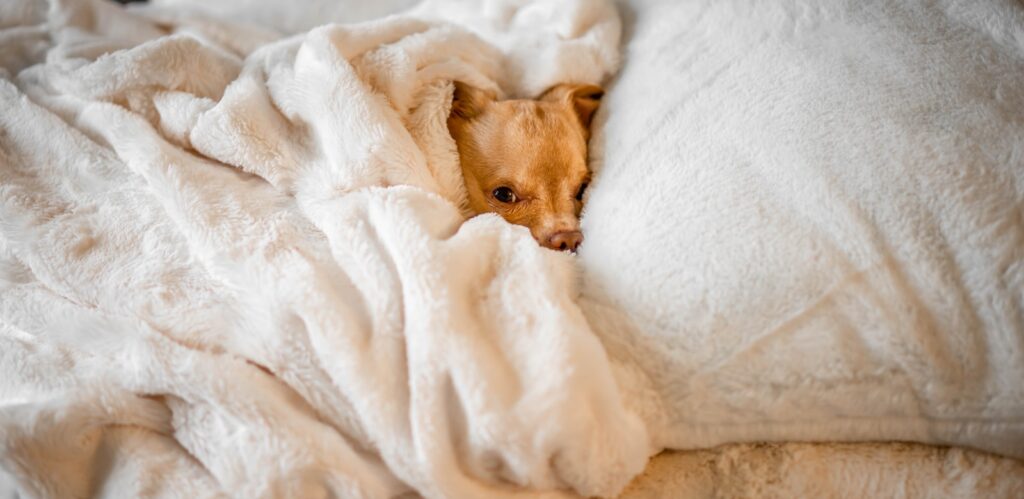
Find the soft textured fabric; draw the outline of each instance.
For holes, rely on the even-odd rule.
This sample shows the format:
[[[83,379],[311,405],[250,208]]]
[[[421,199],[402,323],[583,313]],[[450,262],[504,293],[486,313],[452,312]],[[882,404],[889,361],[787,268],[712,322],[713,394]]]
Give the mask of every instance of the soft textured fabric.
[[[350,10],[319,1],[277,10],[268,2],[167,0],[127,11],[102,1],[0,2],[0,480],[34,496],[392,496],[414,491],[427,496],[614,494],[643,467],[649,451],[755,440],[910,440],[954,443],[1022,456],[1022,184],[1021,7],[1011,2],[651,2],[620,5],[629,41],[624,71],[608,88],[592,142],[595,178],[586,202],[585,241],[578,258],[540,250],[525,231],[491,216],[465,221],[454,151],[443,125],[452,77],[527,97],[558,81],[607,81],[617,62],[619,18],[606,2],[433,1],[398,16],[363,24],[316,26],[372,16],[408,2]],[[881,459],[931,472],[935,459],[912,453],[813,451],[788,443],[767,456],[738,447],[709,453],[719,475],[707,490],[759,495],[783,473],[771,457],[790,456],[787,471],[818,460],[858,472],[845,491],[871,491],[877,477],[848,461]],[[1020,470],[1009,461],[971,467],[969,452],[946,450],[943,470],[966,477],[962,484]],[[789,475],[774,491],[827,489]],[[968,490],[1001,492],[1020,483],[1011,479]],[[707,465],[686,461],[680,474]]]
[[[583,220],[583,310],[613,357],[626,367],[658,445],[676,448],[707,447],[729,442],[764,440],[908,440],[969,446],[1024,457],[1024,84],[1024,7],[1014,1],[735,2],[654,2],[632,6],[623,69],[607,95],[592,145],[595,173]]]
[[[602,2],[521,3],[497,10],[456,2],[425,3],[415,12],[355,26],[328,25],[278,41],[273,31],[161,10],[126,12],[113,4],[82,0],[5,7],[4,37],[24,44],[2,54],[8,78],[0,79],[0,438],[0,465],[26,495],[48,497],[112,496],[389,497],[413,491],[428,497],[503,497],[523,493],[613,495],[639,472],[652,451],[643,421],[624,407],[604,351],[576,305],[573,258],[538,247],[527,230],[486,215],[466,222],[459,210],[462,185],[454,147],[446,126],[454,77],[510,94],[527,93],[569,78],[606,78],[615,67],[620,23],[614,9]],[[547,61],[578,57],[580,64],[524,73],[522,55],[509,49],[519,37],[521,46],[543,47]],[[571,27],[526,21],[532,19],[573,20]],[[476,35],[460,25],[490,25]]]
[[[712,449],[666,452],[652,459],[643,473],[622,492],[621,499],[700,498],[747,498],[770,499],[815,498],[936,498],[1019,499],[1024,488],[1024,462],[962,448],[939,447],[904,443],[763,443],[759,444],[734,444]]]

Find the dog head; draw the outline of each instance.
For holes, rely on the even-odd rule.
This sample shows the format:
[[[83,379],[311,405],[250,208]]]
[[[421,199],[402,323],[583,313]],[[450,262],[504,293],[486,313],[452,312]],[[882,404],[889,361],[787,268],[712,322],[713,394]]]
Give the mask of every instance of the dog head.
[[[448,127],[457,145],[470,207],[475,213],[495,212],[511,223],[526,226],[539,243],[551,249],[574,251],[583,240],[578,218],[582,207],[583,194],[590,177],[587,161],[587,144],[590,134],[590,122],[604,91],[595,85],[560,84],[546,91],[536,100],[529,99],[497,101],[493,93],[455,81],[455,91]]]

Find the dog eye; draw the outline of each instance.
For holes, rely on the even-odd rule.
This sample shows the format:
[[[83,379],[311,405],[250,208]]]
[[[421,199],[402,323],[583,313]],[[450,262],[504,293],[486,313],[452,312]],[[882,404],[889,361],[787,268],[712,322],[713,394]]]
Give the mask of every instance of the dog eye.
[[[499,201],[503,203],[511,203],[516,202],[517,198],[514,192],[510,188],[502,186],[495,189],[492,193],[493,197]]]
[[[585,191],[589,184],[585,182],[580,186],[575,198],[577,200],[581,202]]]

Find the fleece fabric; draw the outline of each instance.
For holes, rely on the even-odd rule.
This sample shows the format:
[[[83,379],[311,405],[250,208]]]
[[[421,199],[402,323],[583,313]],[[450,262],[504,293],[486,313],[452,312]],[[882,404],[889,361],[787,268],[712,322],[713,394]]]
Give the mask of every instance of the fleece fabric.
[[[32,497],[140,496],[329,497],[392,497],[413,491],[427,497],[614,495],[642,469],[652,449],[643,421],[623,405],[606,355],[574,301],[578,289],[572,256],[541,249],[525,230],[488,215],[465,222],[457,156],[446,126],[454,78],[512,95],[534,93],[561,80],[599,81],[615,69],[620,22],[614,8],[603,2],[428,3],[407,14],[356,25],[327,25],[284,39],[269,30],[165,11],[129,12],[105,1],[5,2],[5,77],[0,80],[0,326],[0,464],[22,492]],[[578,60],[579,66],[551,65],[530,73],[515,46],[541,48],[543,61]],[[461,26],[469,24],[490,26],[477,34]],[[537,23],[556,18],[569,24]]]
[[[12,0],[0,5],[0,480],[29,496],[388,497],[414,493],[429,497],[615,495],[660,447],[686,449],[757,440],[915,440],[1024,456],[1024,91],[1024,14],[1018,2],[641,1],[613,6],[603,1],[432,0],[382,20],[338,25],[344,10],[358,21],[389,10],[383,1],[351,12],[323,0],[302,7],[259,0],[164,0],[126,10],[99,0]],[[594,175],[583,219],[586,240],[576,258],[538,248],[526,231],[488,215],[467,220],[454,146],[444,127],[453,77],[511,96],[531,96],[562,80],[610,84],[591,141]],[[716,489],[758,491],[773,477],[769,459],[725,450],[721,463],[752,471],[751,486]],[[627,41],[623,72],[610,80],[619,62],[620,11]],[[872,474],[859,472],[848,490],[872,490]],[[985,490],[1012,490],[1018,479]],[[795,443],[781,451],[806,456]]]
[[[740,441],[904,440],[969,446],[1024,458],[1024,84],[1024,5],[1010,1],[800,1],[766,2],[730,0],[701,2],[638,2],[631,7],[624,68],[608,93],[591,145],[595,172],[582,225],[586,240],[579,253],[585,272],[581,307],[617,363],[627,367],[634,391],[659,446],[695,449]]]

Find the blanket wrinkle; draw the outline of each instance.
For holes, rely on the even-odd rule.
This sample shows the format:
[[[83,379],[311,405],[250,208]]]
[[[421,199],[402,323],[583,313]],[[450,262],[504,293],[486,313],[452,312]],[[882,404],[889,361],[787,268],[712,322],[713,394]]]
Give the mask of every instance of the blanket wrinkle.
[[[1020,463],[964,448],[1022,456],[1022,215],[1021,43],[1022,9],[1016,2],[757,1],[561,0],[427,0],[388,17],[353,24],[409,0],[375,2],[228,0],[156,0],[123,8],[103,0],[5,0],[0,8],[0,491],[34,496],[197,497],[562,497],[616,495],[658,448],[727,447],[690,453],[707,465],[674,470],[694,495],[877,495],[907,480],[920,495],[1007,496],[1020,487]],[[527,232],[492,215],[468,218],[456,146],[446,130],[454,78],[508,97],[532,97],[558,82],[607,83],[619,62],[620,8],[632,16],[627,63],[602,100],[589,151],[595,171],[581,222],[588,240],[575,257],[540,249]],[[964,446],[913,453],[893,443],[844,447],[836,442],[893,440]],[[791,441],[750,448],[734,442]]]
[[[74,360],[69,388],[95,385],[130,396],[147,395],[167,412],[183,466],[168,466],[163,487],[199,472],[212,491],[235,496],[295,496],[392,497],[412,491],[427,497],[614,495],[641,469],[652,450],[643,421],[623,404],[610,362],[574,302],[572,259],[537,247],[527,231],[490,216],[466,221],[457,152],[445,125],[455,77],[514,94],[577,78],[596,83],[614,70],[618,19],[605,2],[575,1],[529,9],[550,19],[575,18],[573,34],[556,40],[535,20],[475,34],[460,24],[411,12],[356,25],[330,24],[285,38],[249,31],[245,43],[220,45],[233,31],[206,18],[142,10],[124,12],[97,0],[55,2],[47,25],[52,38],[47,54],[0,83],[4,160],[0,166],[4,267],[31,271],[3,273],[2,322],[29,332],[33,342],[60,346]],[[512,78],[505,72],[515,39],[545,40],[545,56],[597,54]],[[24,490],[58,490],[66,474],[47,475],[44,460],[12,474]],[[83,458],[73,463],[78,472],[127,477],[129,495],[142,480],[127,469]],[[52,434],[40,425],[23,434],[26,447],[5,447],[7,459],[55,450],[31,443]],[[490,7],[454,2],[439,11],[461,10],[467,20],[491,17]],[[31,391],[31,372],[5,362],[2,375]],[[143,432],[118,436],[143,447],[152,437]],[[60,423],[84,433],[75,413],[65,412]],[[75,403],[102,410],[106,399],[87,396]],[[127,416],[101,412],[100,429]]]

